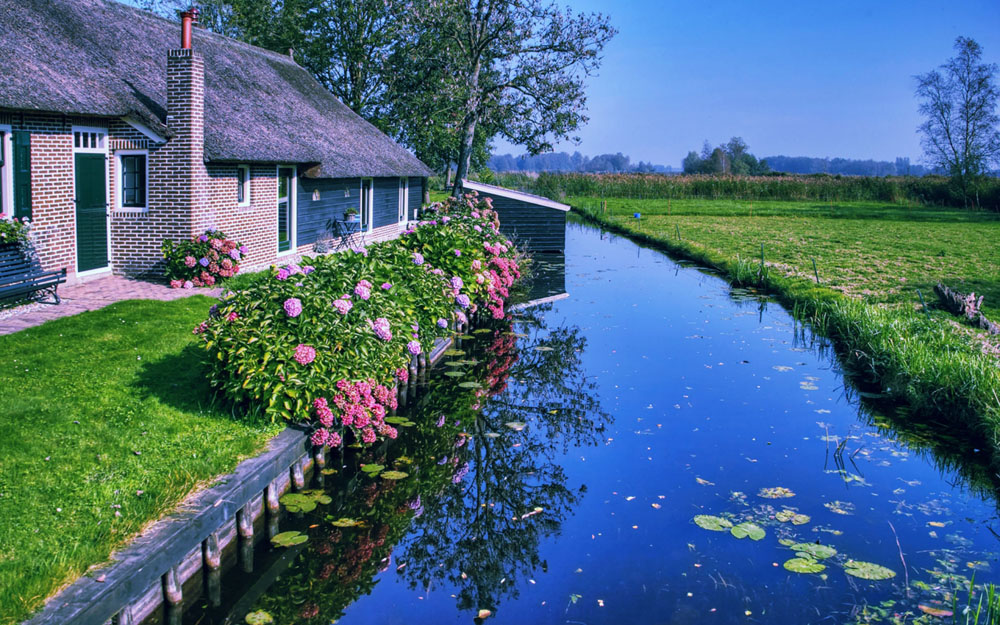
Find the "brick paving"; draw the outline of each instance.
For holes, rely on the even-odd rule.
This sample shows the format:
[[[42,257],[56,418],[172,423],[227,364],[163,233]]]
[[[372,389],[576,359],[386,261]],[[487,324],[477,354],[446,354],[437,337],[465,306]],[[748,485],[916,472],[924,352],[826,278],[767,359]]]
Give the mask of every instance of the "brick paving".
[[[105,307],[115,302],[130,299],[148,299],[166,301],[197,295],[218,296],[222,289],[172,289],[162,284],[129,279],[119,276],[107,276],[72,285],[61,285],[58,290],[62,303],[58,305],[39,303],[33,303],[11,309],[0,310],[0,335],[10,334],[28,328],[40,325],[47,321]]]

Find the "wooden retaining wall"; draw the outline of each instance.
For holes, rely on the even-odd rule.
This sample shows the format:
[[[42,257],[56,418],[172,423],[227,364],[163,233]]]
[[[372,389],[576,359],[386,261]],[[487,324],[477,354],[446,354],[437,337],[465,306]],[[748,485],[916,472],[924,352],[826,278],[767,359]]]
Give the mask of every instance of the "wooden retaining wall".
[[[212,605],[220,605],[222,572],[240,566],[247,572],[253,572],[255,545],[277,535],[283,512],[278,500],[285,492],[303,490],[326,464],[329,449],[313,450],[306,428],[290,427],[271,440],[265,452],[240,463],[232,473],[223,477],[212,487],[195,494],[181,504],[179,511],[156,523],[113,556],[113,563],[88,573],[52,598],[40,612],[24,625],[135,625],[161,612],[169,623],[180,623],[183,612],[193,601],[206,596]],[[401,406],[415,396],[416,385],[426,379],[427,370],[437,362],[454,341],[450,338],[438,341],[431,353],[412,358],[409,383],[398,388]]]

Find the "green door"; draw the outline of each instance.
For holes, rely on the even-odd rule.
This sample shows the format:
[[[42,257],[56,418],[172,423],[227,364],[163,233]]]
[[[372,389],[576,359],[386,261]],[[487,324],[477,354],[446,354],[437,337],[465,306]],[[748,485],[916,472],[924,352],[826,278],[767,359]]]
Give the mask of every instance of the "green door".
[[[100,154],[75,154],[76,219],[78,272],[108,267],[108,234],[105,156]]]
[[[278,175],[278,252],[288,252],[292,246],[294,220],[293,211],[294,205],[292,197],[295,191],[293,182],[295,173],[293,169],[287,168],[279,168]]]

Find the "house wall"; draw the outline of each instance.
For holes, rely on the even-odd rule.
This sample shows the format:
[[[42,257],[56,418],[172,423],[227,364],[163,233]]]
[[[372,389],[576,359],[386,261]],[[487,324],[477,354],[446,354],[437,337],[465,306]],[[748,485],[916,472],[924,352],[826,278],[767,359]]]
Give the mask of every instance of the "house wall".
[[[409,190],[409,213],[408,218],[412,220],[416,220],[423,202],[423,178],[415,177],[408,178]]]
[[[399,178],[374,178],[373,183],[374,194],[372,226],[374,230],[398,223],[399,197]]]
[[[300,248],[331,237],[329,223],[332,220],[343,220],[348,208],[358,209],[360,200],[360,178],[324,179],[311,179],[299,175],[297,191],[297,208],[298,212],[297,235],[297,243]]]
[[[529,250],[539,252],[565,252],[565,227],[566,213],[563,211],[533,204],[527,202],[481,192],[479,196],[492,197],[493,208],[498,212],[501,232],[519,245],[526,245]]]

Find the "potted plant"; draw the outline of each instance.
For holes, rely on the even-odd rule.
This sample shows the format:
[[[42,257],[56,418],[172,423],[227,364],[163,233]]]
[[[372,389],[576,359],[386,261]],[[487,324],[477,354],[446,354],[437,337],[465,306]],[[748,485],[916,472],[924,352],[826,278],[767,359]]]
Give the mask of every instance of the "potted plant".
[[[355,222],[359,220],[358,213],[358,209],[355,207],[349,207],[345,212],[345,221],[351,222]]]

